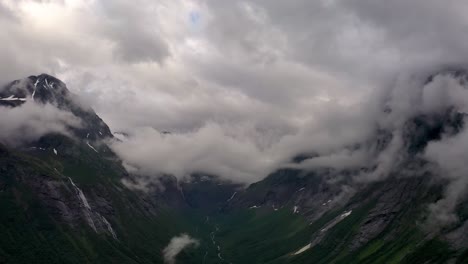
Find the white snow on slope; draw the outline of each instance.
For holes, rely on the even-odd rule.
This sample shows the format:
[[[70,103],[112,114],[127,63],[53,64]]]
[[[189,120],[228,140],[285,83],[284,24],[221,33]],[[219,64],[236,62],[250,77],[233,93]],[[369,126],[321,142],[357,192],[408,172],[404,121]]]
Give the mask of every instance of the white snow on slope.
[[[293,253],[293,255],[297,255],[302,253],[311,248],[311,244],[309,242],[309,244],[305,246],[297,251]]]
[[[294,214],[299,212],[299,209],[298,211],[299,207],[298,206],[294,206],[293,211]]]
[[[14,97],[14,95],[9,96],[11,97],[5,98],[0,98],[0,100],[7,101],[25,101],[28,99],[24,98],[20,98]]]
[[[325,232],[327,231],[341,221],[350,215],[351,215],[352,211],[353,210],[351,210],[344,212],[344,213],[337,217],[332,221],[327,226],[320,230],[320,232]]]
[[[349,216],[352,212],[352,210],[349,211],[344,213],[340,216],[341,218],[342,219],[343,219]]]
[[[54,147],[53,151],[55,155],[58,155],[58,153],[56,149]]]
[[[99,153],[93,146],[88,143],[90,142],[87,142],[87,145],[97,153]]]
[[[37,85],[39,82],[39,77],[34,84],[34,90],[32,94],[32,98],[34,101],[35,92],[36,94]]]

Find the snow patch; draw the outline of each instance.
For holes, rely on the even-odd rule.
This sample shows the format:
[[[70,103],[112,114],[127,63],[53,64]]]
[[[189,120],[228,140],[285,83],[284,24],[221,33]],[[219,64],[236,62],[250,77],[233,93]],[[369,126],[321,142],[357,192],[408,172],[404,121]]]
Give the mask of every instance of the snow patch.
[[[14,97],[14,95],[9,96],[11,97],[4,98],[0,98],[0,100],[5,101],[24,101],[28,100],[26,98],[22,98]]]
[[[45,88],[52,88],[49,84],[47,79],[46,77],[45,82],[47,87]]]
[[[293,214],[299,213],[299,207],[298,206],[294,206],[293,210]]]
[[[37,85],[39,82],[39,77],[34,84],[34,90],[32,94],[32,99],[34,100],[35,95],[37,87]]]
[[[88,143],[90,142],[87,142],[87,145],[97,153],[99,153],[93,146]]]
[[[309,244],[305,246],[297,251],[292,254],[294,255],[298,255],[302,253],[311,248],[311,244],[309,242]]]
[[[348,210],[350,211],[346,211],[342,214],[338,216],[326,226],[322,229],[321,228],[320,232],[325,232],[329,230],[329,229],[333,227],[338,223],[350,215],[351,215],[352,211],[353,210]]]
[[[58,155],[58,153],[56,149],[54,147],[53,151],[55,155]]]
[[[260,206],[257,206],[255,205],[251,207],[248,209],[253,209],[260,208]]]
[[[340,216],[341,218],[341,220],[349,216],[352,212],[352,210],[349,211],[344,213]]]

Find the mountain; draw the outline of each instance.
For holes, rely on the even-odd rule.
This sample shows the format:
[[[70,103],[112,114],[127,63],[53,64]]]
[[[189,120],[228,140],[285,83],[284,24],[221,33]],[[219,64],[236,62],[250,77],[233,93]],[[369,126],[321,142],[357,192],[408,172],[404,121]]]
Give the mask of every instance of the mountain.
[[[83,122],[78,128],[70,128],[72,133],[68,135],[53,133],[44,135],[36,140],[20,146],[0,145],[0,206],[2,213],[0,217],[1,232],[0,251],[0,263],[156,263],[162,263],[162,251],[153,249],[164,247],[172,236],[178,235],[187,224],[182,217],[177,217],[178,211],[169,211],[164,201],[164,193],[158,193],[158,197],[141,197],[129,190],[122,184],[121,180],[130,177],[115,154],[102,142],[113,137],[107,125],[89,108],[82,106],[61,81],[45,74],[38,76],[32,76],[24,80],[12,82],[1,91],[0,97],[8,99],[0,101],[6,107],[18,107],[31,100],[39,104],[50,104],[64,111],[71,112]],[[170,192],[172,204],[177,199],[184,200],[177,192]],[[173,180],[167,183],[167,191],[177,189]]]
[[[42,74],[38,76],[31,76],[23,80],[17,80],[10,83],[3,88],[0,92],[0,105],[14,107],[22,104],[29,100],[42,104],[51,104],[62,110],[69,111],[84,121],[82,127],[73,129],[74,135],[82,139],[85,138],[90,141],[112,137],[112,134],[108,126],[95,113],[91,108],[87,107],[74,96],[69,91],[64,83],[56,78],[46,74]]]
[[[458,135],[464,126],[465,113],[452,106],[433,112],[417,112],[404,121],[398,135],[383,123],[377,123],[372,139],[348,147],[352,151],[365,149],[377,157],[388,155],[397,136],[401,136],[400,159],[393,163],[387,176],[371,181],[355,180],[358,175],[379,172],[378,164],[369,163],[362,167],[340,170],[324,167],[311,170],[287,167],[275,171],[262,180],[245,187],[222,180],[215,175],[194,174],[187,181],[180,181],[168,174],[145,190],[129,188],[132,183],[136,185],[141,177],[128,172],[118,157],[105,143],[115,139],[109,128],[97,114],[69,92],[65,84],[54,77],[43,74],[12,82],[0,90],[0,107],[13,108],[29,103],[52,106],[62,111],[70,113],[81,120],[80,126],[69,127],[69,134],[51,132],[20,145],[0,144],[0,263],[164,263],[164,249],[174,237],[185,233],[198,240],[198,246],[185,249],[175,258],[179,263],[468,263],[468,197],[463,198],[456,207],[458,222],[439,228],[426,228],[428,206],[440,200],[448,183],[442,178],[433,177],[440,171],[427,169],[428,161],[421,154],[429,144],[444,137]],[[431,83],[437,74],[450,75],[461,81],[466,79],[467,73],[460,70],[434,74],[427,78],[427,83]],[[320,157],[319,153],[291,157],[293,164],[299,165]],[[390,116],[395,109],[384,107],[383,114]]]
[[[234,198],[228,205],[228,211],[235,211],[243,208],[272,213],[276,211],[286,210],[294,214],[299,214],[310,224],[306,227],[295,232],[309,232],[311,236],[301,250],[296,251],[298,256],[284,261],[294,263],[364,263],[467,263],[468,236],[466,234],[468,224],[467,209],[468,196],[464,196],[456,207],[456,214],[460,221],[440,229],[427,225],[428,217],[428,208],[442,198],[447,184],[443,177],[437,177],[438,170],[432,169],[423,154],[428,144],[455,136],[463,129],[466,113],[450,105],[435,112],[416,112],[403,122],[401,129],[401,148],[387,176],[370,182],[352,180],[356,175],[371,174],[379,169],[372,163],[359,168],[339,171],[331,168],[323,168],[310,171],[287,168],[278,170],[259,182],[253,184]],[[395,131],[382,126],[376,126],[373,139],[369,142],[363,142],[352,147],[356,150],[369,149],[374,156],[387,155],[395,146],[391,141],[398,136]],[[450,70],[436,73],[428,78],[425,84],[429,85],[438,76],[451,76],[462,84],[466,83],[468,72],[461,70]],[[239,243],[235,254],[243,255],[258,262],[265,262],[264,258]],[[285,256],[289,249],[280,252],[273,242],[257,241],[256,245],[264,250],[275,248],[277,257]],[[320,158],[320,155],[301,155],[293,159],[294,164]],[[382,110],[386,116],[392,109],[387,108]]]

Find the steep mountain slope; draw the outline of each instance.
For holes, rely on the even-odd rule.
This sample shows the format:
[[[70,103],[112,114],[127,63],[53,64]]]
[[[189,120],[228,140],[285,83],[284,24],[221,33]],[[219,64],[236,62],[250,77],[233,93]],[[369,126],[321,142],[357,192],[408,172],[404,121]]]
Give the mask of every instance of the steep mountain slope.
[[[128,173],[117,156],[105,143],[114,137],[109,128],[94,111],[78,101],[68,90],[63,82],[51,76],[43,74],[12,82],[0,90],[0,107],[14,108],[30,103],[51,105],[80,119],[81,125],[68,127],[68,133],[47,133],[33,140],[11,145],[6,141],[0,147],[0,263],[164,263],[163,251],[172,237],[185,233],[198,240],[198,247],[187,248],[177,256],[177,263],[445,263],[468,263],[468,207],[465,199],[459,202],[456,213],[461,221],[438,229],[427,226],[428,206],[442,198],[447,181],[435,175],[440,172],[432,168],[422,154],[429,143],[459,134],[464,125],[465,114],[453,106],[434,112],[418,112],[403,122],[401,134],[397,134],[383,123],[377,123],[373,139],[350,146],[350,150],[365,150],[377,157],[388,154],[395,145],[395,138],[401,136],[399,159],[393,163],[386,176],[375,179],[363,179],[358,176],[380,172],[379,164],[369,163],[357,168],[339,169],[328,167],[301,170],[300,166],[279,169],[261,181],[246,187],[219,180],[216,176],[199,174],[192,175],[190,180],[179,182],[169,175],[162,176],[157,184],[148,187],[146,191],[128,189],[129,183],[138,183],[139,176]],[[292,159],[292,164],[299,165],[319,157],[315,155],[301,155]],[[461,71],[446,73],[463,82],[468,74]],[[382,109],[391,116],[393,108]],[[426,83],[434,81],[432,76]]]
[[[128,189],[121,183],[121,179],[129,176],[115,155],[101,140],[112,137],[109,128],[93,111],[78,104],[62,82],[48,75],[42,75],[11,83],[3,90],[1,103],[7,107],[17,107],[31,99],[40,104],[51,104],[65,111],[69,111],[82,120],[81,127],[71,129],[71,135],[47,134],[34,141],[18,146],[1,146],[0,171],[0,200],[2,204],[0,259],[1,263],[133,263],[162,263],[162,254],[161,250],[168,242],[171,237],[185,230],[190,226],[176,210],[169,210],[164,202],[164,194],[158,193],[159,197],[140,197]],[[184,200],[178,193],[170,193],[174,199]]]

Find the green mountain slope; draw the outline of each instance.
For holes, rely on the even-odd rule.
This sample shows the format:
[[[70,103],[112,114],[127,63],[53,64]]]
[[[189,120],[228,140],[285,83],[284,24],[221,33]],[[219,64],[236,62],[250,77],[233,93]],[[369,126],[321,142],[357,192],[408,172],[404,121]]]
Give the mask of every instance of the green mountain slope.
[[[439,115],[435,119],[443,122],[433,122],[422,115],[407,123],[418,133],[405,135],[409,159],[389,177],[374,182],[354,182],[351,177],[360,171],[336,171],[324,168],[306,172],[298,169],[280,169],[264,179],[245,188],[235,184],[220,181],[216,176],[193,175],[190,182],[179,182],[173,177],[165,175],[159,183],[163,188],[156,188],[145,191],[129,189],[122,180],[134,180],[135,176],[128,173],[119,159],[105,143],[113,137],[107,125],[92,111],[81,108],[71,100],[64,84],[47,75],[29,77],[31,81],[16,97],[26,97],[36,90],[34,84],[52,80],[60,88],[56,94],[53,89],[38,91],[37,100],[45,104],[52,104],[63,110],[72,112],[85,122],[79,129],[71,128],[71,135],[48,134],[20,146],[0,145],[0,263],[164,263],[163,250],[175,236],[186,233],[198,241],[197,246],[187,248],[176,256],[177,263],[298,263],[468,263],[468,243],[467,232],[468,206],[463,202],[457,209],[460,223],[438,230],[425,228],[428,206],[441,198],[445,182],[432,180],[431,172],[413,170],[411,176],[399,174],[405,169],[417,167],[423,162],[417,155],[430,140],[440,139],[444,129],[460,127],[462,118],[457,114],[450,120]],[[388,141],[386,132],[377,135],[379,148],[385,148]],[[2,107],[17,107],[22,102],[8,103]],[[13,91],[6,89],[1,92],[7,96]]]

